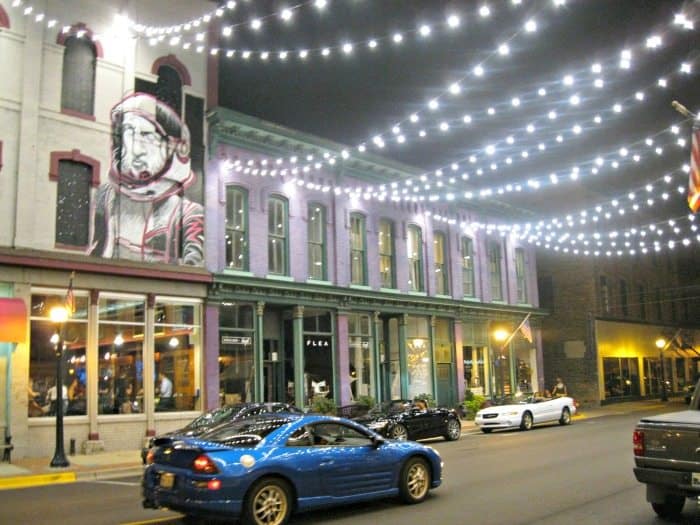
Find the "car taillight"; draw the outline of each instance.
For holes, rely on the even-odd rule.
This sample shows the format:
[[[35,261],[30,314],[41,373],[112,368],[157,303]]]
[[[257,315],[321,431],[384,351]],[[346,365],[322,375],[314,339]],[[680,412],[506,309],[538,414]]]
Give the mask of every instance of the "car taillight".
[[[633,433],[633,450],[635,456],[640,456],[644,455],[645,450],[644,449],[644,432],[636,429]]]
[[[215,464],[207,455],[201,455],[196,457],[194,461],[192,466],[194,471],[197,472],[209,474],[215,474],[219,472]]]

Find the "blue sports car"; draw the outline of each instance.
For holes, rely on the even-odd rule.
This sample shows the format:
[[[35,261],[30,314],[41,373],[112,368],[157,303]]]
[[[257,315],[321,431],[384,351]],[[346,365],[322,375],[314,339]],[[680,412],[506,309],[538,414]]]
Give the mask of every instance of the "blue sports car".
[[[441,485],[442,463],[439,454],[432,448],[415,442],[389,440],[361,425],[350,420],[328,416],[279,413],[256,416],[219,427],[196,438],[158,438],[148,453],[148,465],[143,476],[143,505],[147,508],[168,508],[185,514],[189,518],[240,517],[243,524],[282,525],[292,513],[322,507],[397,496],[407,503],[419,503],[427,497],[429,490]]]

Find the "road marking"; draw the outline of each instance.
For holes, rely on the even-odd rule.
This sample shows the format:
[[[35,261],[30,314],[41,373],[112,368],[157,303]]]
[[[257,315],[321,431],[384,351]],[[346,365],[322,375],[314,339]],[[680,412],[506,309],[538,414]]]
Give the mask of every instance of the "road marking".
[[[170,515],[170,516],[159,518],[155,518],[153,519],[134,522],[125,522],[120,525],[143,525],[155,523],[162,523],[172,521],[182,516],[180,515]],[[165,509],[160,509],[165,512],[170,512]]]
[[[108,484],[126,486],[140,486],[141,482],[140,481],[130,482],[119,481],[105,480],[89,481],[91,480],[84,480],[84,482],[96,483],[101,484]]]

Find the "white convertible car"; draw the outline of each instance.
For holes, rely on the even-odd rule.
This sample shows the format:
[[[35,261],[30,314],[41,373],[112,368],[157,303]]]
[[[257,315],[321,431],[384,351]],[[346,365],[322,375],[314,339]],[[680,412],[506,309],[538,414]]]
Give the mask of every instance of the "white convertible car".
[[[505,405],[495,405],[478,411],[475,418],[475,423],[484,433],[488,433],[495,429],[519,428],[523,430],[529,430],[536,424],[556,422],[562,425],[570,425],[572,416],[576,413],[576,401],[570,397],[547,398],[528,393],[515,398],[514,403]]]

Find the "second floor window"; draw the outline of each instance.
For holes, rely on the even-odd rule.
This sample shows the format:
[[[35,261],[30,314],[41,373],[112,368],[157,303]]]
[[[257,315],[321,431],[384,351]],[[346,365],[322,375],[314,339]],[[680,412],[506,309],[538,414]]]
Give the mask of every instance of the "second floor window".
[[[474,262],[473,240],[468,237],[462,237],[461,242],[462,277],[463,296],[468,297],[475,297]]]
[[[491,288],[491,300],[498,301],[503,300],[503,296],[501,272],[501,246],[499,242],[495,241],[490,241],[488,245],[489,264],[489,268]]]
[[[423,291],[423,272],[422,249],[422,233],[420,227],[413,225],[409,225],[407,232],[407,246],[408,268],[409,273],[408,278],[408,287],[409,291]]]
[[[288,229],[287,204],[284,199],[277,197],[271,197],[268,201],[268,270],[270,274],[281,275],[287,275],[287,244],[288,240],[287,236]]]
[[[358,285],[366,285],[365,269],[366,265],[365,260],[366,255],[365,244],[365,217],[354,212],[350,217],[350,243],[351,283]]]
[[[326,279],[324,250],[325,238],[325,208],[317,204],[310,204],[308,212],[308,277],[312,279],[322,280]]]
[[[610,301],[610,289],[608,281],[605,276],[600,276],[599,280],[600,300],[601,309],[602,313],[609,314],[611,306]]]
[[[395,288],[394,267],[394,252],[393,225],[392,221],[385,219],[381,219],[379,225],[378,244],[379,260],[381,287],[386,288]]]
[[[88,245],[90,205],[90,192],[92,177],[92,167],[84,163],[66,160],[60,160],[59,167],[56,208],[55,239],[56,244],[66,247],[84,248]]]
[[[72,111],[85,115],[94,115],[94,102],[96,59],[96,53],[94,45],[89,39],[70,36],[65,40],[65,44],[62,76],[61,109]]]
[[[517,303],[528,303],[526,280],[526,268],[525,251],[521,248],[517,248],[515,251],[515,263],[516,277],[517,299]]]
[[[233,186],[227,186],[226,191],[226,216],[225,220],[226,264],[228,268],[239,270],[248,270],[248,245],[247,236],[248,232],[247,223],[247,193],[243,189]]]
[[[449,290],[448,267],[447,263],[448,259],[446,237],[444,233],[440,232],[435,232],[434,237],[434,269],[436,289],[436,294],[441,295],[449,295]]]

